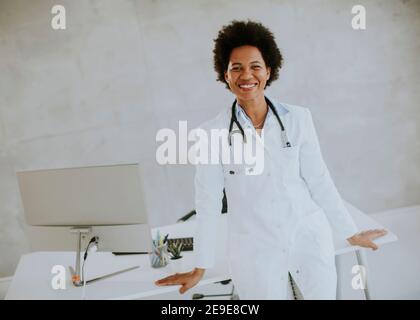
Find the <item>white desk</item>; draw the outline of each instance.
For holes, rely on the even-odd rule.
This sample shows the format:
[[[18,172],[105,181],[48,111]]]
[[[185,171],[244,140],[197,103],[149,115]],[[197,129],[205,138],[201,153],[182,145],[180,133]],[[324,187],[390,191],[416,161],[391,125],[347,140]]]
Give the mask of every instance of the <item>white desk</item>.
[[[155,286],[154,281],[176,272],[170,265],[162,268],[155,269],[150,266],[149,254],[116,256],[111,253],[103,252],[98,252],[89,254],[85,267],[86,280],[134,266],[140,265],[140,268],[86,285],[85,299],[137,299],[179,290],[179,286]],[[34,252],[22,256],[20,260],[5,299],[82,299],[82,288],[72,286],[71,277],[67,267],[75,264],[75,252]],[[182,223],[158,228],[162,234],[170,233],[171,238],[194,236],[195,222],[189,221]],[[216,263],[216,267],[205,271],[204,277],[197,286],[204,285],[224,280],[229,279],[227,263]],[[63,265],[66,269],[66,290],[53,290],[51,282],[55,275],[51,271],[54,265]],[[184,266],[192,269],[194,261],[192,252],[183,252]],[[153,236],[157,230],[153,228],[152,232]],[[224,247],[219,249],[223,251]]]
[[[159,269],[151,269],[148,255],[115,256],[110,253],[91,253],[86,262],[85,271],[87,279],[113,272],[140,264],[140,268],[103,280],[86,285],[85,299],[139,299],[155,295],[179,290],[179,286],[166,286],[160,287],[155,285],[154,281],[175,272],[169,265]],[[74,265],[75,258],[74,252],[37,252],[22,255],[5,299],[82,299],[82,288],[72,286],[67,266]],[[226,219],[221,215],[221,228],[217,242],[218,257],[214,268],[207,270],[204,277],[197,286],[204,285],[228,279],[230,278],[226,257],[226,248],[223,244],[227,233]],[[162,234],[169,233],[171,238],[194,236],[195,230],[195,220],[158,228]],[[351,252],[356,252],[359,264],[368,267],[363,253],[365,249],[350,246],[346,241],[335,241],[337,267],[340,268],[340,255]],[[371,218],[347,203],[350,212],[360,229],[371,229],[384,228]],[[66,290],[53,290],[51,283],[54,276],[51,272],[53,265],[62,265],[66,267],[67,275]],[[397,237],[390,232],[385,236],[375,241],[379,245],[396,241]],[[185,267],[193,268],[192,252],[183,252]],[[366,299],[370,298],[369,291],[365,289]],[[340,298],[340,289],[338,289],[338,298]],[[367,287],[370,288],[368,280]]]

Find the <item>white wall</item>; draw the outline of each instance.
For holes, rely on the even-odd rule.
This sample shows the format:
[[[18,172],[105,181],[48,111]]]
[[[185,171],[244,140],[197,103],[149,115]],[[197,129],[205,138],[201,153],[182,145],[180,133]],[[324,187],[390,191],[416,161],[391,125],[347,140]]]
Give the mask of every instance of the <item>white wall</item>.
[[[367,8],[367,31],[354,31],[351,27],[351,7],[356,3],[350,0],[276,1],[98,1],[0,0],[0,276],[12,275],[21,253],[28,250],[21,204],[15,176],[17,170],[123,163],[139,161],[150,167],[148,180],[150,185],[147,195],[153,225],[171,223],[193,208],[193,167],[184,165],[161,167],[155,164],[155,136],[158,129],[165,127],[176,128],[179,120],[188,120],[191,128],[231,104],[232,97],[222,84],[216,82],[212,64],[213,41],[220,27],[233,19],[250,18],[260,20],[274,32],[286,60],[280,78],[268,91],[286,102],[306,105],[312,109],[326,160],[342,196],[361,209],[370,212],[419,203],[420,183],[420,146],[419,133],[420,63],[417,58],[420,50],[420,1],[357,1]],[[67,8],[67,30],[55,31],[50,28],[51,7],[58,2]]]

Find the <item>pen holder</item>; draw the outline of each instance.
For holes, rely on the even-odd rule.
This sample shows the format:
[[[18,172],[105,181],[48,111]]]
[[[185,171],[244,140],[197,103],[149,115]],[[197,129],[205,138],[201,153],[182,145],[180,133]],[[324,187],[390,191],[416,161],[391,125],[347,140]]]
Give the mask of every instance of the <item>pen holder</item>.
[[[152,268],[158,268],[165,267],[169,262],[170,256],[169,258],[168,247],[168,243],[166,242],[165,244],[159,245],[152,244],[152,252],[150,256],[151,264]]]

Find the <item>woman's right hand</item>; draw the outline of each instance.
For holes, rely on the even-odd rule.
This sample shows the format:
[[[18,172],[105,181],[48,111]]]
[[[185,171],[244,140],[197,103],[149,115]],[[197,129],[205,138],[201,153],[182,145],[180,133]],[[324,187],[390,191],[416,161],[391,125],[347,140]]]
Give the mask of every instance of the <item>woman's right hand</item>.
[[[174,285],[181,285],[179,292],[182,294],[188,290],[196,285],[202,278],[206,269],[199,268],[195,268],[195,269],[189,272],[183,273],[177,273],[161,279],[155,281],[155,284],[159,286]]]

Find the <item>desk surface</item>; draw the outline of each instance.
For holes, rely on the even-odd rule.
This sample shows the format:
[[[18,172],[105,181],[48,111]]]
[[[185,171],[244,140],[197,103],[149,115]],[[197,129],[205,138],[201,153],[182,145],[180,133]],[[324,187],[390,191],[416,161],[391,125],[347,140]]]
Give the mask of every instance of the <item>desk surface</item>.
[[[383,229],[384,227],[378,223],[372,218],[368,215],[364,213],[349,203],[345,202],[346,207],[353,218],[356,224],[359,228],[359,230],[378,229]],[[354,251],[361,249],[366,250],[370,250],[372,249],[363,248],[356,246],[352,246],[344,239],[334,239],[335,250],[335,254],[338,255]],[[393,242],[398,240],[397,236],[388,229],[388,234],[373,241],[380,246],[388,243]]]
[[[155,285],[154,281],[175,272],[174,268],[169,265],[163,268],[156,269],[150,268],[149,255],[135,255],[115,256],[110,253],[95,252],[90,255],[85,266],[86,279],[89,279],[130,267],[139,265],[140,268],[103,280],[86,285],[85,299],[138,299],[164,293],[177,291],[180,286],[166,286],[160,287]],[[75,261],[75,252],[37,252],[23,255],[20,260],[5,299],[82,299],[82,287],[75,287],[71,284],[68,266],[73,266]],[[198,285],[205,285],[230,278],[227,263],[225,258],[227,254],[223,242],[223,236],[227,231],[226,220],[221,216],[221,227],[218,248],[219,255],[214,268],[207,270],[203,278]],[[195,221],[188,221],[183,223],[160,227],[159,231],[164,234],[169,233],[172,238],[194,236],[195,228]],[[346,203],[348,208],[360,230],[384,228],[374,220],[351,205]],[[66,269],[66,290],[54,290],[51,285],[54,275],[51,268],[56,265],[63,265]],[[345,241],[335,241],[336,255],[347,253],[359,249],[350,245]],[[183,256],[185,270],[193,269],[193,252],[184,252]],[[385,236],[380,238],[375,241],[379,246],[397,240],[397,236],[390,232]],[[153,232],[157,231],[156,227]]]

